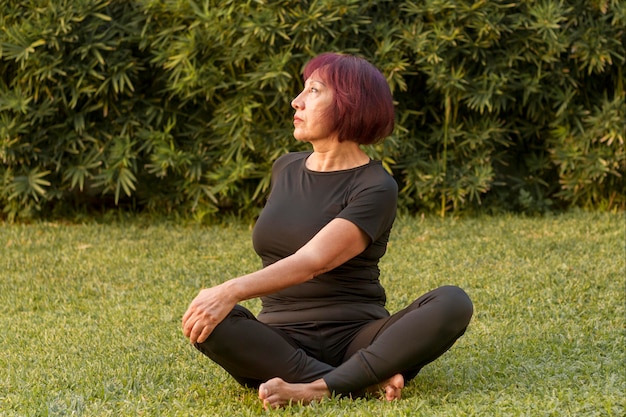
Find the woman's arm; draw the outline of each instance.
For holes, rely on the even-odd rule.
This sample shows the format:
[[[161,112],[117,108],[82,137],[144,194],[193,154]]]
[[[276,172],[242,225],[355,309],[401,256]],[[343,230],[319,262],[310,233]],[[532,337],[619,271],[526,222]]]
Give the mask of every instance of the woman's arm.
[[[362,252],[370,242],[369,238],[358,226],[346,219],[336,218],[319,231],[308,243],[292,255],[262,269],[240,277],[232,279],[214,287],[203,289],[191,303],[182,320],[183,331],[192,343],[201,343],[206,339],[217,325],[221,322],[237,303],[244,300],[271,294],[288,287],[301,283],[341,265]]]

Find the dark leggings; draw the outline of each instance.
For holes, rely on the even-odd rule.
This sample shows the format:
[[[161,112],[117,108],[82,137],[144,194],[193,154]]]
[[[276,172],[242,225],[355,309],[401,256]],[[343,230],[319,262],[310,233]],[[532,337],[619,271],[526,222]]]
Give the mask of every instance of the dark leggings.
[[[195,345],[199,350],[221,366],[241,384],[250,387],[258,387],[261,383],[278,376],[288,382],[310,382],[323,377],[331,393],[361,395],[365,389],[401,372],[407,382],[415,377],[422,367],[431,362],[448,350],[460,336],[464,334],[473,312],[473,306],[467,294],[457,286],[443,286],[420,297],[406,308],[386,318],[362,322],[332,322],[292,324],[282,327],[264,324],[256,319],[253,314],[243,307],[237,305],[223,322],[218,325],[206,341]]]

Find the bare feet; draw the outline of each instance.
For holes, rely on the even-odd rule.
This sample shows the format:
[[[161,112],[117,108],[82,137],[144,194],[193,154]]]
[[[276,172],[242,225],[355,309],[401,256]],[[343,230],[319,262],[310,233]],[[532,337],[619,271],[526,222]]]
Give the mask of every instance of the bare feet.
[[[320,379],[310,383],[288,383],[280,378],[274,378],[260,385],[259,390],[259,397],[263,402],[264,409],[283,407],[292,403],[307,404],[324,398],[331,395],[323,379]]]
[[[264,409],[274,408],[278,408],[292,404],[307,404],[330,396],[330,392],[324,380],[320,379],[310,383],[288,383],[280,378],[274,378],[260,385],[259,390],[259,397],[263,402]],[[384,398],[388,401],[399,400],[404,386],[404,377],[400,374],[396,374],[387,380],[366,390],[371,393],[384,393]]]
[[[401,394],[404,387],[404,378],[401,374],[397,374],[382,383],[378,385],[378,389],[383,390],[384,388],[385,399],[388,401],[398,400],[401,399]]]

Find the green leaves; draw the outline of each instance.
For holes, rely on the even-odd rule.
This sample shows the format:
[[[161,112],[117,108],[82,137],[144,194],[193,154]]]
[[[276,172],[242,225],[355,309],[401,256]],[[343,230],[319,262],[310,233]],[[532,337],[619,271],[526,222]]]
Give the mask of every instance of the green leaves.
[[[585,2],[450,2],[428,1],[406,3],[401,6],[407,17],[401,33],[406,45],[414,55],[414,67],[420,76],[409,78],[407,91],[424,91],[423,86],[428,86],[428,94],[413,98],[411,105],[424,111],[424,119],[409,119],[401,125],[408,133],[404,140],[419,142],[419,146],[407,145],[399,155],[411,154],[412,158],[428,158],[424,163],[405,162],[403,156],[395,157],[406,185],[404,191],[417,194],[407,200],[419,211],[419,201],[427,202],[426,210],[435,209],[431,202],[443,198],[449,209],[470,208],[468,201],[480,202],[488,192],[491,209],[527,209],[528,195],[540,202],[558,197],[562,205],[579,204],[591,207],[624,207],[624,202],[607,191],[620,180],[624,167],[620,150],[599,144],[608,166],[621,167],[600,174],[602,163],[592,163],[593,155],[577,153],[578,161],[560,151],[565,136],[578,147],[592,138],[615,137],[612,132],[624,128],[624,124],[593,123],[600,129],[589,129],[588,116],[606,97],[614,94],[617,101],[624,102],[623,77],[616,60],[624,64],[623,33],[615,23],[624,13],[623,2],[604,2],[596,8]],[[582,198],[580,191],[607,179],[611,185],[596,191],[593,198]],[[573,187],[567,173],[576,169],[589,185]],[[496,131],[475,122],[481,118],[495,122]],[[551,134],[556,124],[566,133],[557,140]],[[623,119],[624,110],[616,110],[615,120]],[[562,164],[568,168],[559,170],[555,181],[555,167]],[[594,171],[581,168],[588,163],[597,167]],[[530,165],[531,161],[542,161],[541,168]],[[468,162],[478,169],[474,170],[463,169]],[[482,128],[485,135],[474,134]],[[402,100],[398,110],[404,111]],[[582,53],[594,48],[594,53]],[[548,153],[555,159],[545,158]]]
[[[557,195],[585,208],[603,207],[607,208],[626,204],[626,198],[623,193],[624,175],[626,171],[626,153],[624,143],[626,128],[626,102],[623,97],[610,100],[605,97],[598,107],[576,119],[576,126],[561,126],[556,124],[552,130],[552,157],[558,169],[561,189]]]
[[[230,213],[255,216],[269,189],[271,163],[282,153],[309,148],[292,140],[291,101],[302,87],[301,71],[308,58],[325,51],[351,52],[371,60],[386,76],[396,100],[397,127],[390,139],[367,151],[382,161],[402,187],[401,204],[406,211],[460,211],[488,205],[490,210],[541,211],[573,205],[612,209],[626,206],[622,190],[624,167],[624,66],[626,59],[623,39],[626,5],[617,1],[453,1],[328,0],[263,2],[249,1],[58,0],[43,2],[4,1],[0,22],[0,201],[8,218],[26,217],[67,205],[83,207],[121,205],[150,210],[174,211],[199,218]]]
[[[44,187],[48,187],[52,184],[44,178],[50,174],[50,171],[45,171],[41,172],[37,166],[21,175],[13,177],[12,183],[9,187],[9,200],[18,199],[23,201],[32,198],[37,201],[46,195],[46,191]]]

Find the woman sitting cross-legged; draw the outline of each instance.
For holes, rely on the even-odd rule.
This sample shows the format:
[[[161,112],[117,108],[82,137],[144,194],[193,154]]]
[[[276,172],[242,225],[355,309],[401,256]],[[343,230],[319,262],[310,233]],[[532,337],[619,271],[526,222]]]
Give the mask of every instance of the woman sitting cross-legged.
[[[252,245],[262,260],[263,268],[199,292],[182,318],[183,332],[200,351],[221,366],[241,384],[256,388],[265,408],[275,408],[291,403],[307,403],[333,395],[358,396],[380,388],[387,400],[399,399],[406,383],[417,375],[420,369],[447,351],[466,330],[473,312],[472,302],[464,291],[454,286],[443,286],[422,295],[404,309],[392,314],[385,309],[386,295],[379,281],[379,260],[384,255],[396,213],[397,185],[379,161],[371,160],[360,147],[382,140],[391,133],[394,123],[394,111],[391,92],[383,75],[366,60],[351,55],[323,54],[312,59],[304,69],[304,90],[292,101],[294,136],[297,140],[310,143],[312,151],[285,154],[273,163],[271,192],[254,228]],[[238,302],[261,296],[262,310],[256,317]]]

